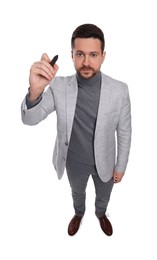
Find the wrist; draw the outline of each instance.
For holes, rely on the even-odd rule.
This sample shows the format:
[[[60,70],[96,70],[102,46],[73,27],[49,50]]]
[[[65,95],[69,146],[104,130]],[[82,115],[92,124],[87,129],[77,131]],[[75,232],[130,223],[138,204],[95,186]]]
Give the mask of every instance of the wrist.
[[[29,86],[28,91],[28,99],[32,102],[33,102],[39,99],[43,92],[39,93],[33,93],[30,88]]]

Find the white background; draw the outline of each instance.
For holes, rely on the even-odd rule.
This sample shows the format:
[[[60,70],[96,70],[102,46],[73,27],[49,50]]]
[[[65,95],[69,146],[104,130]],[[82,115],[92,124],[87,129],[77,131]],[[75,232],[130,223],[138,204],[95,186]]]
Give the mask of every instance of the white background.
[[[157,82],[156,75],[157,47],[157,31],[156,27],[157,21],[155,0],[140,0],[132,1],[126,0],[68,1],[36,0],[26,1],[18,0],[10,1],[5,0],[0,3],[0,95],[0,214],[0,260],[23,259],[36,260],[63,259],[115,259],[128,260],[145,258],[153,260],[157,258],[156,247],[157,215],[156,204],[156,177],[157,173],[156,164],[157,135],[156,118],[156,94]],[[65,174],[62,180],[58,180],[51,162],[52,154],[56,131],[56,117],[54,113],[42,123],[32,127],[23,125],[21,121],[20,106],[29,86],[28,80],[30,67],[32,63],[38,60],[43,52],[47,52],[50,57],[59,53],[58,64],[60,68],[58,75],[70,75],[75,73],[71,59],[70,39],[73,31],[77,26],[84,23],[96,23],[104,32],[106,40],[106,48],[107,56],[101,71],[128,84],[132,103],[132,116],[133,132],[130,158],[125,177],[120,184],[115,185],[108,208],[109,218],[113,224],[114,232],[113,237],[107,237],[101,230],[94,214],[94,187],[90,178],[87,190],[87,209],[81,228],[75,237],[69,237],[67,233],[67,226],[73,215],[73,211],[70,188]]]

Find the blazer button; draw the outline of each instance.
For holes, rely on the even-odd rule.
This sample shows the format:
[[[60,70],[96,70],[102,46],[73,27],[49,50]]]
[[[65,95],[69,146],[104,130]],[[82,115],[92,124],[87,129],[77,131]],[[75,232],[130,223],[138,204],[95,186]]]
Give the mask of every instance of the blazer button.
[[[65,142],[65,145],[68,146],[68,144],[69,143]]]

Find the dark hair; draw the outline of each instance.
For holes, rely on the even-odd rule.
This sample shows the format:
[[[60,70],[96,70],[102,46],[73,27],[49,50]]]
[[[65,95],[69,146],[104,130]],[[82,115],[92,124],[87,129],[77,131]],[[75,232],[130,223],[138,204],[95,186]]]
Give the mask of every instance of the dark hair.
[[[74,42],[76,38],[92,38],[99,39],[101,42],[101,49],[103,53],[105,46],[104,32],[103,34],[103,32],[100,28],[93,24],[83,24],[79,26],[74,30],[74,31],[71,38],[71,46],[73,50],[74,46]]]

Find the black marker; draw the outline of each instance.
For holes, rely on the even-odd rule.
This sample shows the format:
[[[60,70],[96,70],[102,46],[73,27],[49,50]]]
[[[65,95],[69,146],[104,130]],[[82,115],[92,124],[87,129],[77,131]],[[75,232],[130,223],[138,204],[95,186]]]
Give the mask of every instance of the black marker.
[[[52,65],[52,68],[58,59],[58,55],[54,56],[50,63],[51,67]]]

